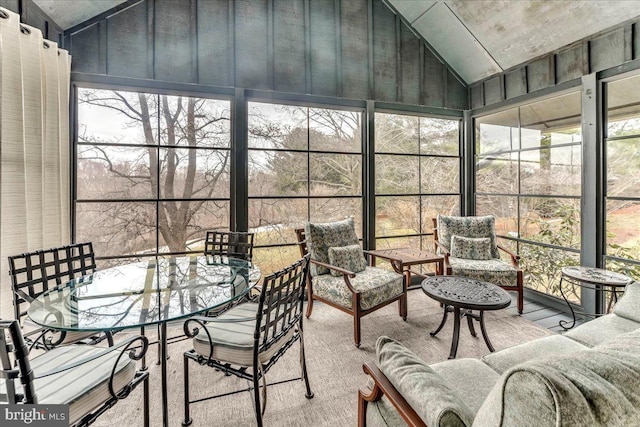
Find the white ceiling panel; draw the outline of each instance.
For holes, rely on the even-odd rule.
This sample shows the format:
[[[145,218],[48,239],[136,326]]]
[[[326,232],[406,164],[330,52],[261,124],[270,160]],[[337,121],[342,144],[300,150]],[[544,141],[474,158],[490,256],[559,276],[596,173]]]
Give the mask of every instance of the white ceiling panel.
[[[424,13],[432,6],[438,1],[436,0],[387,0],[409,23],[413,23],[417,19]]]
[[[507,69],[619,24],[640,14],[640,1],[629,0],[618,1],[484,1],[447,0],[446,3],[489,52],[502,68]]]
[[[479,79],[502,71],[498,64],[493,60],[489,54],[442,1],[431,8],[412,24],[413,26],[450,66],[467,82],[472,82]]]
[[[72,27],[96,16],[128,0],[34,0],[35,3],[57,24],[64,30],[68,29]]]
[[[628,21],[640,17],[640,0],[435,0],[408,0],[384,0],[410,23],[416,32],[422,36],[466,83],[470,84],[488,77],[502,70],[511,68]]]

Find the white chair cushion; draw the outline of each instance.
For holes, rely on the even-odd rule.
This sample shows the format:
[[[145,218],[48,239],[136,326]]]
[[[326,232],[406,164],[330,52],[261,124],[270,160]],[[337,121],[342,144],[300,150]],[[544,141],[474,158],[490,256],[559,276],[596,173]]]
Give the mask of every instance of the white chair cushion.
[[[76,367],[51,376],[35,379],[34,386],[39,404],[69,404],[69,421],[70,425],[78,421],[108,400],[111,396],[109,389],[109,382],[111,371],[120,351],[116,350],[97,359]],[[99,353],[105,349],[92,346],[80,345],[69,345],[55,348],[31,359],[31,366],[35,376],[54,370],[68,364],[72,364]],[[114,389],[116,393],[133,380],[136,370],[135,362],[124,354],[118,365],[114,379]],[[3,380],[0,384],[0,393],[6,393],[6,386]]]
[[[253,354],[255,323],[255,319],[258,308],[258,303],[248,302],[236,306],[220,316],[211,320],[206,326],[211,338],[213,345],[212,359],[242,366],[253,366]],[[194,351],[205,358],[209,357],[210,349],[209,339],[206,332],[202,330],[193,338]],[[266,351],[259,354],[259,362],[266,363],[296,332],[293,327],[288,333],[279,340],[277,344],[272,346]],[[219,320],[247,319],[253,319],[240,322],[215,322]]]

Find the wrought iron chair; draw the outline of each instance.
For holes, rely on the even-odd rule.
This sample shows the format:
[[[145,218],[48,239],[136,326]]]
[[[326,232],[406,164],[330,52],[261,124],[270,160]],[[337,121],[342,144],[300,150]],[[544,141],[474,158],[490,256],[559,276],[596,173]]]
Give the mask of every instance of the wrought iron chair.
[[[136,361],[141,359],[147,350],[148,344],[146,337],[133,337],[109,348],[74,344],[54,348],[31,359],[19,325],[17,320],[0,321],[0,377],[4,379],[0,385],[0,404],[69,404],[69,426],[86,426],[94,422],[98,417],[126,396],[142,382],[144,383],[144,425],[149,427],[149,404],[148,371],[136,370]]]
[[[254,234],[249,232],[241,232],[221,231],[215,230],[206,232],[205,247],[204,252],[208,255],[220,255],[247,260],[248,261],[252,260]]]
[[[204,253],[207,255],[220,256],[225,256],[231,258],[236,258],[252,262],[254,238],[254,233],[248,232],[238,232],[214,230],[206,232],[205,245]],[[227,310],[236,304],[257,297],[261,287],[257,285],[247,297],[207,312],[207,316],[216,316]]]
[[[495,218],[490,216],[464,217],[439,215],[433,219],[434,231],[434,242],[437,253],[444,256],[445,274],[470,277],[498,285],[507,291],[517,291],[517,307],[518,313],[522,314],[523,308],[523,273],[519,266],[520,257],[497,243],[495,229]],[[511,263],[506,263],[500,259],[500,250],[509,255]]]
[[[301,376],[273,384],[303,379],[305,383],[307,398],[313,398],[308,379],[304,349],[303,324],[302,314],[304,290],[308,272],[308,255],[289,267],[265,277],[258,302],[248,302],[238,305],[217,318],[195,317],[188,319],[184,325],[184,331],[187,336],[193,338],[193,349],[184,353],[184,394],[185,416],[182,426],[189,426],[192,422],[190,415],[190,404],[245,391],[253,391],[257,424],[261,426],[267,398],[266,374],[277,361],[296,341],[300,341]],[[191,400],[189,392],[189,360],[251,381],[252,385],[247,389]],[[260,394],[262,387],[262,401]]]
[[[405,321],[407,316],[407,285],[404,275],[367,265],[362,253],[376,256],[361,249],[354,228],[353,219],[338,222],[321,224],[306,223],[305,229],[300,228],[295,230],[300,251],[303,256],[309,252],[311,265],[308,286],[308,302],[306,314],[307,318],[311,316],[314,300],[318,300],[353,316],[354,322],[354,344],[359,348],[361,340],[361,318],[395,301],[399,302],[399,314]],[[332,252],[336,259],[342,259],[341,265],[330,264]],[[397,265],[398,271],[402,270],[397,260],[389,260]]]
[[[45,330],[25,319],[29,305],[36,298],[48,290],[65,283],[77,277],[90,274],[95,272],[96,266],[92,242],[74,244],[45,250],[41,250],[8,257],[9,269],[13,292],[14,312],[15,319],[19,321],[27,331],[24,336],[30,344],[39,347],[50,348],[58,345],[76,342],[87,339],[93,344],[107,338],[109,345],[113,345],[112,333],[108,332],[103,335],[98,335],[94,332],[69,332]]]

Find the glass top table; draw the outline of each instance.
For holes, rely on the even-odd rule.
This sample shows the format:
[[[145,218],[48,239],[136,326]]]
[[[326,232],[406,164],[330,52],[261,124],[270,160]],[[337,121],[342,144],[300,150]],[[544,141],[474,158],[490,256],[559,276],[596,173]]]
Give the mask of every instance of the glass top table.
[[[90,275],[79,277],[42,294],[30,304],[28,315],[34,322],[46,328],[68,331],[105,331],[139,327],[159,324],[160,361],[162,377],[163,425],[168,425],[167,390],[167,338],[166,323],[184,318],[223,306],[246,295],[260,280],[261,272],[255,264],[244,260],[217,256],[182,256],[156,259],[100,270]]]
[[[260,270],[255,264],[239,259],[207,256],[166,258],[129,264],[98,271],[90,275],[80,277],[47,292],[37,298],[31,304],[27,314],[34,322],[44,327],[69,331],[98,331],[138,327],[176,320],[219,307],[245,295],[260,279]]]

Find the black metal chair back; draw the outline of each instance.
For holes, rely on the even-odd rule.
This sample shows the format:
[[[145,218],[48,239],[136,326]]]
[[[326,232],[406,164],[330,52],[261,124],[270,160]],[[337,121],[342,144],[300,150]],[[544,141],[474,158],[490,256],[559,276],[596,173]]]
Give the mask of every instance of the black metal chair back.
[[[14,309],[15,319],[19,320],[26,315],[30,303],[40,295],[48,290],[77,277],[95,272],[96,266],[92,243],[80,243],[8,257],[10,274],[14,297]]]
[[[252,260],[254,234],[249,232],[243,232],[219,231],[215,230],[206,232],[205,247],[204,251],[206,255],[219,255],[243,259],[248,261]]]
[[[254,352],[254,366],[257,365],[257,359],[259,354],[266,351],[288,333],[292,329],[297,327],[301,329],[303,301],[309,262],[309,254],[298,261],[282,270],[265,277],[259,300],[259,308],[257,313]]]
[[[0,395],[0,402],[9,404],[22,403],[33,404],[38,403],[33,381],[33,374],[28,356],[29,351],[23,338],[18,320],[0,320],[0,366],[2,373],[1,377],[5,379],[5,396]],[[16,390],[22,390],[22,393],[17,393]]]

